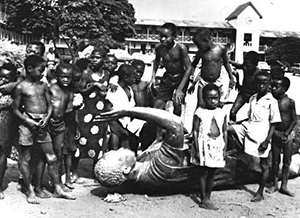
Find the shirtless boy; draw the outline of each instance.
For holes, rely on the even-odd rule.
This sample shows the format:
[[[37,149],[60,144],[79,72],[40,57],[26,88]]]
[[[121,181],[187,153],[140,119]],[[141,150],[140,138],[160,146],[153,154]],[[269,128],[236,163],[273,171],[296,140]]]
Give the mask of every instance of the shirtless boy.
[[[211,42],[211,35],[208,29],[198,28],[193,37],[193,42],[197,45],[198,49],[196,56],[192,63],[192,71],[193,73],[200,59],[202,60],[201,70],[199,74],[198,74],[188,92],[193,92],[195,84],[199,81],[199,86],[197,95],[198,101],[197,107],[201,106],[203,108],[204,104],[202,97],[202,91],[203,87],[209,83],[213,83],[217,85],[217,86],[221,88],[221,94],[223,97],[224,93],[223,88],[224,84],[223,78],[221,76],[221,68],[223,64],[230,78],[229,88],[233,88],[234,84],[234,80],[231,68],[229,64],[228,58],[227,51],[226,47],[222,45]]]
[[[153,70],[151,82],[149,85],[149,89],[155,82],[155,76],[161,60],[166,70],[162,78],[158,91],[154,105],[154,108],[158,108],[161,109],[165,108],[165,105],[168,100],[173,100],[174,110],[174,114],[181,116],[181,106],[184,102],[185,94],[188,83],[189,78],[191,71],[191,63],[188,55],[188,51],[185,45],[179,43],[175,43],[177,29],[174,23],[166,23],[161,27],[160,34],[160,43],[156,46],[155,51],[156,55],[153,66]]]
[[[72,67],[70,64],[60,64],[56,67],[57,83],[51,84],[50,89],[50,93],[53,110],[51,117],[49,121],[49,131],[52,138],[53,146],[54,151],[57,157],[58,164],[59,176],[63,175],[62,174],[62,151],[64,139],[65,131],[66,127],[65,126],[65,114],[70,101],[72,101],[71,85],[72,77],[73,76]],[[73,188],[69,180],[65,185],[69,188]]]
[[[277,99],[280,113],[281,117],[281,122],[276,124],[274,133],[272,139],[272,160],[273,180],[274,186],[270,188],[269,192],[274,192],[278,190],[281,193],[292,197],[295,195],[287,189],[287,185],[289,173],[289,167],[291,162],[291,158],[293,149],[293,137],[291,133],[297,121],[297,118],[294,100],[290,98],[285,94],[288,89],[290,85],[290,81],[286,76],[280,79],[276,79],[272,81],[272,94],[275,99]],[[280,160],[280,155],[282,150],[283,152],[283,156],[282,179],[281,187],[279,190],[278,183],[279,168]]]
[[[14,95],[15,96],[13,110],[16,116],[20,119],[19,132],[19,144],[21,145],[20,164],[20,170],[23,176],[25,188],[25,193],[27,197],[27,202],[33,204],[39,204],[40,202],[35,195],[43,197],[46,194],[41,190],[35,190],[36,194],[35,193],[31,184],[31,175],[29,163],[32,156],[32,152],[33,146],[39,146],[43,154],[40,158],[45,158],[48,165],[48,170],[54,186],[54,196],[69,199],[76,199],[63,192],[60,182],[59,181],[56,163],[57,158],[53,150],[51,138],[49,133],[46,128],[53,109],[51,103],[48,88],[46,83],[41,82],[42,74],[45,71],[46,63],[44,59],[35,55],[31,55],[26,58],[24,62],[26,73],[26,78],[21,83],[17,85]]]
[[[131,86],[133,90],[134,94],[135,102],[136,102],[136,106],[146,107],[150,106],[149,104],[148,97],[147,88],[150,82],[141,80],[142,77],[144,73],[145,67],[145,63],[141,60],[137,60],[137,59],[132,61],[131,65],[135,67],[136,69],[136,74],[135,83]]]

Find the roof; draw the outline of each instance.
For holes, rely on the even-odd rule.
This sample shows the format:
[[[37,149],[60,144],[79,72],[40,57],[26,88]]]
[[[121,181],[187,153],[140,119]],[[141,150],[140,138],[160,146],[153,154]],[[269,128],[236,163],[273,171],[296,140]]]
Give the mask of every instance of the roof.
[[[266,30],[262,30],[260,34],[260,36],[265,37],[271,38],[286,37],[296,37],[300,38],[300,32],[298,31],[280,31]]]
[[[135,25],[146,25],[161,26],[165,23],[167,22],[171,22],[175,24],[176,26],[181,27],[199,27],[214,28],[231,29],[235,29],[230,23],[226,22],[221,22],[223,21],[218,22],[212,21],[208,21],[182,20],[178,20],[160,19],[137,19],[135,23]]]
[[[248,3],[245,3],[241,5],[238,6],[225,20],[229,21],[236,18],[249,6],[251,6],[256,13],[257,13],[261,20],[262,16],[259,12],[251,2],[246,2]]]

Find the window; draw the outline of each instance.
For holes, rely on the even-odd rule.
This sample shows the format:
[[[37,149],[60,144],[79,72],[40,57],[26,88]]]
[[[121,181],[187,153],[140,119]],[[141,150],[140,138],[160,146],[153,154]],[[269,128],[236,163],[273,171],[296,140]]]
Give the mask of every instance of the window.
[[[245,33],[244,36],[244,46],[252,46],[252,34],[250,33]]]

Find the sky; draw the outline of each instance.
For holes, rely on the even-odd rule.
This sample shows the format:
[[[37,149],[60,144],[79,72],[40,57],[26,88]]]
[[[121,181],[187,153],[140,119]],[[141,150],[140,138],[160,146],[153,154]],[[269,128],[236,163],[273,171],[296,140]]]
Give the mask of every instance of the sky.
[[[129,0],[135,9],[136,14],[135,15],[136,18],[183,20],[221,21],[225,21],[225,19],[237,6],[250,1],[244,0]],[[261,21],[261,30],[300,31],[300,24],[299,20],[300,12],[300,0],[251,0],[252,3],[257,9],[263,17]]]

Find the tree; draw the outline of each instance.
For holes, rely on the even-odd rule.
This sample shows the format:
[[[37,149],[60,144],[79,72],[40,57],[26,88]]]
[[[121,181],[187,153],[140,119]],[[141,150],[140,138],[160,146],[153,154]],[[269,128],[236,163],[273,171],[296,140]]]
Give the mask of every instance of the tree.
[[[276,60],[278,60],[290,66],[291,65],[296,62],[300,62],[300,38],[294,37],[282,37],[284,38],[279,38],[273,42],[272,46],[270,48],[266,50],[266,57],[267,61]]]
[[[5,0],[6,11],[8,15],[7,26],[18,33],[23,33],[47,40],[51,40],[55,41],[59,37],[65,39],[68,46],[77,45],[80,39],[88,39],[94,45],[98,45],[110,47],[120,47],[125,42],[125,38],[133,35],[134,33],[135,12],[133,6],[126,0]],[[74,46],[76,52],[76,46]]]

